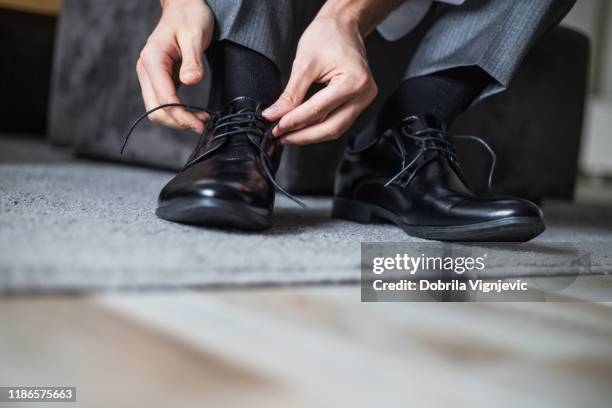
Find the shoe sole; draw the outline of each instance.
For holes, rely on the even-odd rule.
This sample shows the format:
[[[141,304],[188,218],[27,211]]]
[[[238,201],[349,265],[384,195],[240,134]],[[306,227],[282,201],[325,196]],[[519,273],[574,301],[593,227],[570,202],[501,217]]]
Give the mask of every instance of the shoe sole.
[[[156,208],[156,215],[165,220],[181,223],[195,225],[208,226],[218,228],[224,228],[246,230],[264,230],[270,228],[270,223],[271,211],[251,206],[243,203],[218,199],[208,198],[194,198],[176,199],[167,205]]]
[[[359,201],[340,198],[336,197],[333,202],[332,217],[349,220],[365,224],[371,223],[373,218],[378,218],[392,223],[398,226],[409,235],[430,240],[468,242],[523,242],[531,240],[542,233],[546,229],[543,221],[538,217],[511,217],[471,224],[447,226],[416,226],[407,224],[398,216],[386,209],[375,205]]]

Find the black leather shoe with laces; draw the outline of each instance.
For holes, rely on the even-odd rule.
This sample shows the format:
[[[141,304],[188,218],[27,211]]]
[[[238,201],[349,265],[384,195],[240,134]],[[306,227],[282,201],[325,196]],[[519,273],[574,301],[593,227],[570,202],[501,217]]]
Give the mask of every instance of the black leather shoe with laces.
[[[271,134],[273,124],[266,121],[261,114],[262,108],[261,104],[247,96],[235,99],[222,109],[214,112],[192,106],[175,104],[162,105],[139,118],[126,137],[125,143],[138,122],[155,110],[173,106],[181,106],[194,110],[205,110],[211,113],[206,128],[183,169],[171,180],[165,186],[160,193],[156,213],[161,218],[176,222],[226,228],[232,228],[248,230],[262,230],[270,227],[276,188],[302,206],[303,204],[283,190],[273,178],[281,158],[281,146]]]
[[[409,235],[427,239],[447,241],[528,241],[543,232],[545,228],[541,211],[536,205],[528,201],[511,197],[477,196],[469,188],[456,157],[451,137],[435,117],[411,116],[389,131],[367,138],[370,142],[363,146],[349,145],[338,171],[332,216],[364,223],[369,223],[375,218],[396,224]],[[491,186],[495,156],[490,147],[482,140],[474,136],[458,136],[482,142],[494,158],[488,180]],[[376,132],[372,126],[367,132]]]

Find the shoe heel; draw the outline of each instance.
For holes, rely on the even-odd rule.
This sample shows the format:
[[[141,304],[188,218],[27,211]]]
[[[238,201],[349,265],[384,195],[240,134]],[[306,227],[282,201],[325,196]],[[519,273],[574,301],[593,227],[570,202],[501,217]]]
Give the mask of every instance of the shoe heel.
[[[372,218],[372,212],[368,207],[355,201],[341,198],[335,198],[332,207],[332,218],[344,219],[366,224],[371,222]]]

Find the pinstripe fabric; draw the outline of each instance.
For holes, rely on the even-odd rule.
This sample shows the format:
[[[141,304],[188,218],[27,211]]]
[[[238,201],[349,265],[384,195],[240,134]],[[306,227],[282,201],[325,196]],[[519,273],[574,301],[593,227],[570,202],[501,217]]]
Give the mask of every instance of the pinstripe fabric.
[[[554,25],[571,9],[576,0],[468,0],[461,6],[441,4],[434,6],[432,22],[414,54],[395,52],[385,55],[387,63],[408,66],[405,77],[415,77],[455,67],[477,65],[487,72],[493,79],[492,83],[484,92],[478,100],[506,88],[532,43],[542,33]],[[289,75],[293,57],[301,34],[319,10],[325,0],[207,0],[217,20],[216,40],[227,39],[262,53],[276,63],[285,81]],[[377,78],[377,82],[385,82],[385,78]]]
[[[288,79],[292,63],[300,36],[316,15],[326,0],[206,0],[215,15],[216,23],[215,40],[229,40],[254,50],[264,55],[274,62],[279,69],[284,80]]]
[[[576,0],[469,0],[460,7],[438,5],[434,22],[421,42],[408,67],[406,77],[416,77],[455,67],[477,65],[488,73],[495,80],[484,92],[478,100],[505,89],[534,41],[545,31],[560,21],[574,4]]]

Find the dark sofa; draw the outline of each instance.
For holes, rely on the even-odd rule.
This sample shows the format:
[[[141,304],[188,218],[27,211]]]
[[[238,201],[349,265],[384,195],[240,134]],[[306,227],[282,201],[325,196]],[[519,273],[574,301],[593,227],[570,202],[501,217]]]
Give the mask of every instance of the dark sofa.
[[[79,155],[174,169],[180,168],[196,142],[197,137],[190,133],[173,131],[146,123],[137,131],[125,156],[119,157],[120,141],[131,121],[143,111],[134,67],[140,50],[159,17],[160,10],[157,2],[138,0],[126,0],[119,2],[102,2],[91,0],[65,0],[59,24],[50,107],[50,139],[53,143],[72,146]],[[461,117],[452,130],[456,133],[481,135],[489,142],[499,155],[495,181],[495,192],[521,196],[537,201],[547,197],[572,199],[575,182],[586,91],[590,41],[583,35],[566,28],[556,28],[543,36],[529,54],[508,91],[490,98]],[[343,139],[332,143],[287,149],[279,174],[280,181],[292,192],[306,194],[331,194],[335,168],[342,153]],[[487,154],[480,147],[457,142],[458,150],[467,174],[477,189],[482,189],[489,162]],[[181,91],[183,98],[191,103],[204,105],[210,83],[206,82],[198,87]],[[386,66],[377,67],[385,74]]]

